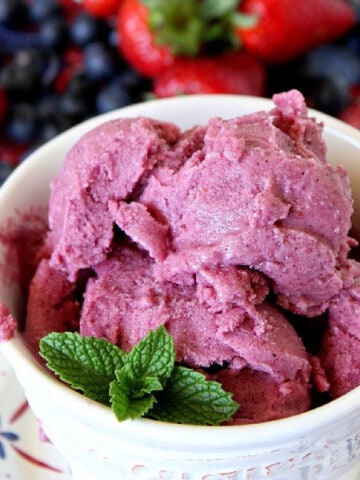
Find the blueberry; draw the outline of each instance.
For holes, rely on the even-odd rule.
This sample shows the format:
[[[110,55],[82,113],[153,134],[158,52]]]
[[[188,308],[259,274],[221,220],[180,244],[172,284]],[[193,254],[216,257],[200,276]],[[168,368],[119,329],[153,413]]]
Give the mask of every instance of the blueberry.
[[[84,52],[84,70],[87,75],[92,79],[97,80],[105,80],[111,77],[116,69],[116,64],[112,50],[102,43],[98,42],[89,44],[85,47]]]
[[[61,6],[57,0],[32,0],[29,4],[28,8],[30,19],[35,22],[38,23],[42,22],[51,16],[55,14],[61,14]]]
[[[11,104],[5,124],[5,132],[9,139],[17,143],[28,143],[34,141],[37,135],[38,119],[35,108],[31,104],[25,103]]]
[[[83,47],[88,44],[100,40],[106,36],[107,28],[103,22],[86,12],[80,12],[74,19],[70,25],[70,35],[72,40],[74,44],[80,47]]]
[[[56,15],[50,17],[40,25],[39,34],[41,41],[42,47],[50,51],[53,50],[60,50],[67,45],[68,41],[68,32],[66,20],[61,16]]]
[[[56,79],[60,73],[63,66],[62,60],[60,56],[53,52],[46,57],[46,62],[43,69],[41,78],[41,82],[44,87],[50,86]]]
[[[17,51],[13,58],[13,63],[15,67],[23,70],[28,72],[29,75],[34,75],[40,78],[46,66],[47,62],[47,56],[42,52],[36,49],[25,49]]]
[[[115,77],[115,79],[103,87],[99,92],[96,97],[96,109],[98,113],[103,113],[131,104],[133,100],[131,93],[125,88],[123,83],[121,79]]]
[[[36,106],[39,117],[42,121],[52,117],[58,110],[59,96],[51,91],[49,92],[43,92],[38,98]]]
[[[86,97],[82,95],[78,95],[70,91],[65,91],[59,99],[59,104],[60,112],[65,115],[71,117],[74,124],[88,117],[92,112],[92,102]]]
[[[84,73],[86,72],[78,72],[72,76],[69,80],[66,91],[78,96],[82,96],[88,99],[88,102],[94,95],[98,88],[98,82],[93,80]]]
[[[26,18],[27,14],[27,10],[25,4],[20,1],[22,0],[0,0],[0,24],[7,26],[17,26],[23,22]]]
[[[344,46],[340,45],[333,45],[329,44],[311,50],[305,57],[303,75],[311,77],[329,77],[333,79],[342,79],[348,87],[357,84],[360,80],[360,58],[355,53]]]
[[[134,69],[130,67],[125,67],[118,76],[124,88],[131,92],[132,96],[136,99],[140,99],[141,95],[146,91],[149,91],[151,88],[151,84],[150,80],[146,78],[141,75]]]
[[[46,142],[57,136],[59,134],[64,130],[56,120],[56,119],[51,120],[53,121],[48,121],[43,124],[41,128],[39,139],[42,142]]]
[[[45,59],[40,51],[32,49],[29,50],[21,50],[14,56],[12,61],[4,66],[0,73],[0,83],[4,90],[12,97],[16,99],[22,99],[35,96],[41,87],[41,78],[45,63]]]
[[[316,109],[324,112],[330,115],[336,116],[349,105],[351,97],[350,92],[345,81],[342,77],[318,77],[312,79],[306,86],[304,85],[302,90],[309,103]]]

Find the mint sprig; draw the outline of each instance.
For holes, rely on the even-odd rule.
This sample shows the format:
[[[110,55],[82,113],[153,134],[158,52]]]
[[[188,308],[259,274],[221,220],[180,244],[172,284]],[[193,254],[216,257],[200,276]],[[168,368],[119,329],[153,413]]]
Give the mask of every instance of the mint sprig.
[[[46,361],[48,367],[73,388],[82,392],[88,397],[111,407],[119,421],[138,418],[143,416],[169,422],[205,425],[217,425],[230,419],[239,407],[230,393],[224,391],[218,382],[208,381],[205,376],[191,369],[175,365],[175,352],[173,340],[163,325],[155,330],[151,331],[127,354],[118,347],[104,339],[82,336],[75,332],[51,333],[40,340],[40,354]]]
[[[82,391],[87,397],[100,402],[109,406],[109,383],[114,379],[115,371],[122,368],[125,364],[126,354],[116,346],[104,339],[81,336],[77,333],[68,332],[62,333],[52,332],[40,340],[40,355],[47,360],[47,366],[52,370],[65,382],[71,385],[72,388]]]
[[[167,383],[166,388],[162,393],[159,401],[150,412],[151,417],[160,420],[170,422],[177,422],[180,417],[183,423],[202,425],[212,424],[217,425],[226,419],[230,419],[239,407],[232,399],[232,394],[223,390],[220,383],[213,381],[208,381],[204,375],[191,369],[175,365],[172,375]]]

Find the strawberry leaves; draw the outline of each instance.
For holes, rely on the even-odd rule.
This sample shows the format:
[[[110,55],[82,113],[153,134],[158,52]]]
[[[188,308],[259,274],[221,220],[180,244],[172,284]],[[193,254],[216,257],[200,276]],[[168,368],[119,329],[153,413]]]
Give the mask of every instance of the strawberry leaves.
[[[88,397],[111,407],[119,422],[144,416],[160,420],[178,423],[217,425],[231,418],[240,406],[232,400],[232,395],[224,391],[219,383],[206,380],[205,376],[193,370],[175,365],[175,353],[173,339],[162,325],[157,330],[151,331],[127,354],[118,347],[103,339],[81,336],[77,333],[50,333],[40,341],[40,355],[46,359],[48,367],[73,388],[81,391]]]

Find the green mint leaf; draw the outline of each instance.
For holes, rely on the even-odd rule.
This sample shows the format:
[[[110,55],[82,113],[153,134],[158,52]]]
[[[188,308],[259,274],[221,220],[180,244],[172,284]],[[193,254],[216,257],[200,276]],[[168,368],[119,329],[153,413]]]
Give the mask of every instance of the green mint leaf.
[[[122,369],[116,370],[115,374],[118,382],[123,385],[124,391],[125,389],[130,399],[131,398],[139,398],[146,394],[151,393],[156,390],[163,390],[163,385],[157,377],[132,377],[129,373],[128,365],[125,365]]]
[[[115,371],[123,367],[126,360],[126,355],[121,349],[104,339],[82,336],[75,332],[69,332],[61,333],[53,332],[42,338],[40,342],[40,354],[47,362],[47,366],[52,370],[65,382],[71,385],[74,389],[82,391],[85,396],[98,401],[109,406],[109,384],[115,377]]]
[[[131,394],[127,381],[113,380],[110,385],[109,392],[110,394],[111,408],[118,420],[123,421],[129,419],[136,419],[146,414],[153,406],[156,401],[155,397],[151,393],[143,395],[138,398],[134,398]]]
[[[133,347],[127,357],[126,364],[127,374],[134,379],[140,379],[146,377],[151,377],[158,378],[163,386],[171,375],[175,361],[175,356],[174,343],[172,338],[169,334],[164,326],[160,326],[155,330],[150,331],[138,344]]]
[[[208,381],[204,375],[200,373],[184,367],[174,367],[171,377],[168,381],[163,391],[157,398],[158,402],[154,406],[147,416],[159,420],[178,423],[205,425],[217,425],[230,419],[238,409],[239,405],[232,400],[232,394],[224,391],[218,382]]]
[[[126,355],[121,349],[104,339],[82,336],[75,332],[51,333],[40,340],[40,354],[47,362],[48,367],[73,388],[82,391],[85,396],[110,406],[119,421],[145,416],[169,422],[206,425],[217,425],[231,418],[239,406],[232,398],[231,394],[224,391],[219,383],[206,380],[205,376],[188,368],[175,366],[175,352],[173,339],[162,325],[147,335]]]

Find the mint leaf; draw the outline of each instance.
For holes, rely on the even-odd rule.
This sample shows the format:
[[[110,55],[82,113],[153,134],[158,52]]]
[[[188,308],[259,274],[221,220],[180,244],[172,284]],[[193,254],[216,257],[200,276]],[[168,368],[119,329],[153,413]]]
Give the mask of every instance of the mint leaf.
[[[207,380],[204,375],[185,367],[175,366],[175,352],[173,340],[163,325],[150,332],[127,355],[115,345],[104,339],[83,336],[71,332],[59,333],[53,332],[40,340],[40,354],[47,362],[47,366],[63,380],[74,388],[83,392],[85,396],[110,406],[119,421],[145,416],[165,421],[180,423],[208,425],[217,425],[231,418],[240,406],[232,398],[231,394],[224,391],[219,383]]]
[[[119,421],[123,421],[129,419],[134,419],[145,415],[152,407],[156,401],[155,397],[150,393],[145,392],[140,396],[132,396],[131,387],[126,376],[117,375],[118,379],[111,382],[109,391],[112,410]]]
[[[109,384],[115,377],[115,371],[123,367],[126,359],[126,355],[120,348],[104,339],[82,336],[75,332],[71,332],[59,333],[53,332],[42,338],[40,342],[40,354],[47,362],[47,366],[52,370],[65,382],[69,384],[76,390],[80,390],[88,397],[104,404],[109,405]]]
[[[158,400],[147,416],[159,420],[178,423],[205,425],[218,425],[223,422],[230,419],[238,409],[240,405],[232,400],[232,394],[224,391],[218,382],[208,381],[204,375],[200,373],[184,367],[176,366],[173,371],[172,374]]]
[[[160,326],[155,330],[150,331],[130,352],[127,357],[126,366],[129,376],[133,378],[154,377],[158,378],[163,386],[170,376],[174,367],[175,357],[174,343],[172,338],[169,334],[164,326]]]
[[[116,379],[110,386],[110,400],[112,409],[116,416],[121,421],[127,419],[133,419],[146,414],[156,401],[153,392],[161,390],[166,381],[170,376],[174,366],[175,356],[173,340],[165,328],[162,326],[155,331],[151,331],[131,350],[126,359],[126,363],[122,368],[115,371]]]

